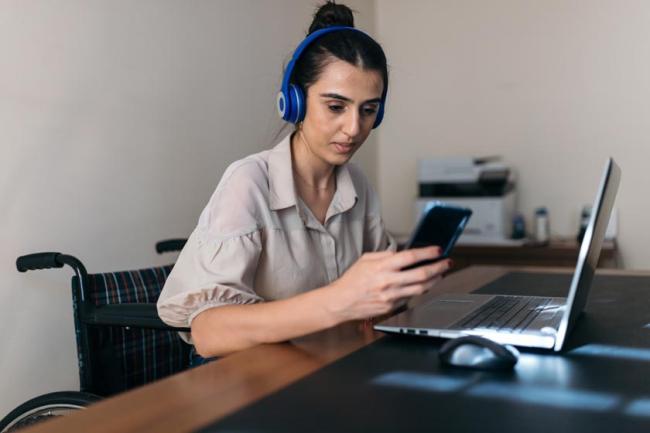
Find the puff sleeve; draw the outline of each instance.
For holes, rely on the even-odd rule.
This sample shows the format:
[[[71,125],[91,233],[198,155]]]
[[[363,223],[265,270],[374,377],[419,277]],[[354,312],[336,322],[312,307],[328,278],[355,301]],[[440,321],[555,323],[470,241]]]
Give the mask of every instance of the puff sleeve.
[[[257,303],[265,300],[254,291],[255,272],[262,249],[262,222],[258,220],[259,206],[267,206],[260,191],[259,170],[254,163],[243,162],[229,167],[208,204],[202,213],[197,226],[190,236],[165,284],[157,304],[158,314],[164,322],[175,327],[189,327],[196,316],[207,309],[224,305]]]

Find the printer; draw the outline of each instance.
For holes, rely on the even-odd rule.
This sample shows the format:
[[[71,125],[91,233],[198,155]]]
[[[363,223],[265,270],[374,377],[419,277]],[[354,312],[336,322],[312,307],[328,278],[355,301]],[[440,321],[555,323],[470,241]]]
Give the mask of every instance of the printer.
[[[419,193],[416,202],[416,215],[418,220],[433,202],[440,201],[472,209],[473,213],[462,235],[458,240],[458,244],[511,244],[512,222],[515,211],[515,176],[513,170],[499,161],[498,157],[475,158],[469,157],[446,157],[442,158],[425,159],[418,161],[418,173]]]

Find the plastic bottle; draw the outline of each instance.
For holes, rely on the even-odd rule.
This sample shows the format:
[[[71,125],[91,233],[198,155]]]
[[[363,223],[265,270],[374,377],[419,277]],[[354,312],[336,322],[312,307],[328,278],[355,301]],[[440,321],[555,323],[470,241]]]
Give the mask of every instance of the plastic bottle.
[[[517,212],[513,218],[513,222],[512,239],[525,239],[526,235],[525,221],[523,215]]]
[[[535,240],[539,243],[548,243],[550,238],[549,216],[546,207],[540,207],[535,210]]]

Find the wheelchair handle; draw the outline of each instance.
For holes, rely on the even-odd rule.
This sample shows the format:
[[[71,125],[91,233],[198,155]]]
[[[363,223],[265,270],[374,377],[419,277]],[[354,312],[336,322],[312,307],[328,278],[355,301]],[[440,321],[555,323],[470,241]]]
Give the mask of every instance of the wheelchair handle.
[[[25,272],[29,270],[47,269],[54,268],[60,268],[64,266],[63,262],[59,260],[61,253],[53,252],[41,252],[18,257],[16,261],[16,267],[19,272]]]

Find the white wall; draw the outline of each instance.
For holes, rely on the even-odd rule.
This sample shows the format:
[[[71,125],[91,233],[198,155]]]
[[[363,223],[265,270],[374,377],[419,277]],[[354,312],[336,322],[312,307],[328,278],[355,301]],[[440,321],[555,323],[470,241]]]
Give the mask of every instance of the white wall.
[[[60,251],[80,257],[90,272],[130,269],[165,263],[173,258],[155,257],[153,244],[162,238],[188,235],[226,166],[234,160],[269,147],[281,124],[275,112],[275,96],[280,82],[282,66],[308,27],[315,3],[298,0],[250,1],[125,1],[74,0],[56,1],[3,1],[0,14],[0,171],[0,313],[4,330],[0,335],[0,417],[25,400],[45,392],[79,388],[72,320],[69,269],[18,274],[13,263],[18,255],[39,251]],[[357,0],[349,3],[359,11],[358,26],[371,31],[374,17],[372,0]],[[357,158],[375,179],[376,155],[372,139]]]
[[[414,218],[413,203],[416,193],[416,159],[455,154],[478,156],[500,154],[519,171],[519,206],[529,217],[537,205],[549,206],[553,235],[573,235],[577,232],[579,207],[592,201],[606,156],[612,155],[621,164],[623,175],[617,204],[619,211],[619,246],[627,268],[650,268],[649,233],[647,221],[650,210],[648,163],[650,156],[650,3],[646,1],[586,0],[472,0],[404,1],[376,0],[377,34],[383,43],[392,66],[390,97],[385,121],[379,135],[379,185],[388,227],[397,232],[409,232]]]

